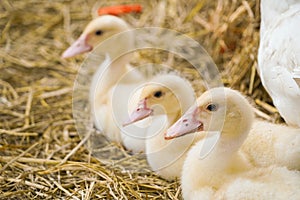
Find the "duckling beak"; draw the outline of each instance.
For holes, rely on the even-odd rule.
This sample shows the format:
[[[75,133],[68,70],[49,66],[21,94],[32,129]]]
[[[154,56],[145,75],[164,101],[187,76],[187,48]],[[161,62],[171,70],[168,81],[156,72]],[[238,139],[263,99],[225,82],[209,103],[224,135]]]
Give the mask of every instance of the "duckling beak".
[[[147,105],[147,99],[142,99],[138,104],[137,108],[132,112],[129,118],[129,120],[124,123],[123,122],[123,126],[126,126],[133,123],[143,119],[150,116],[153,112],[153,110],[148,108]]]
[[[168,140],[175,138],[191,133],[204,130],[203,129],[203,123],[197,119],[198,114],[199,116],[199,110],[201,110],[197,107],[191,107],[178,121],[169,128],[165,134],[165,139]]]
[[[83,35],[82,35],[66,50],[64,52],[62,55],[62,58],[69,58],[77,55],[83,53],[91,51],[94,48],[88,44],[87,45],[87,41],[86,43],[88,37]]]

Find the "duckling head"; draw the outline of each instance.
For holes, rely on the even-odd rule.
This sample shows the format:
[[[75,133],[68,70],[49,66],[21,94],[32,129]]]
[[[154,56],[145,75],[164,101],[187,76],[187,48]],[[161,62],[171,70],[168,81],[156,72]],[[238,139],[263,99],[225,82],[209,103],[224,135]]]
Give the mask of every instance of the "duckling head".
[[[79,38],[63,53],[62,57],[67,58],[75,56],[83,53],[92,51],[96,46],[110,37],[116,34],[124,31],[129,30],[129,25],[125,21],[118,17],[110,15],[105,15],[97,18],[93,20],[88,24]],[[116,49],[121,46],[125,44],[125,45],[133,45],[132,38],[126,38],[129,40],[123,39],[124,44],[115,42],[115,46],[111,46],[112,49]],[[131,37],[130,32],[124,37]],[[105,49],[108,51],[111,49]]]
[[[217,88],[211,89],[202,94],[197,100],[197,105],[192,106],[174,125],[169,128],[165,134],[165,139],[170,139],[182,136],[190,133],[199,132],[219,132],[222,139],[225,140],[234,140],[238,143],[243,142],[251,127],[254,116],[252,107],[246,99],[237,91],[227,88]]]
[[[165,114],[168,116],[172,116],[178,120],[179,116],[192,104],[195,99],[193,95],[190,94],[194,94],[192,87],[185,80],[178,76],[169,74],[167,75],[162,75],[155,78],[150,82],[146,84],[142,90],[139,100],[139,103],[137,107],[131,114],[128,121],[124,125],[128,125],[148,117],[151,115],[158,115]]]

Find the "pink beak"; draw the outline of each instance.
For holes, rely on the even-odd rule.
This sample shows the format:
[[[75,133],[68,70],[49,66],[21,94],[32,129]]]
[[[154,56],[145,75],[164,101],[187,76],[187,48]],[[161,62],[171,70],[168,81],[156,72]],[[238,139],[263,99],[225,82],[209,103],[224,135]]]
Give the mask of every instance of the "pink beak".
[[[87,43],[87,36],[81,35],[67,50],[66,49],[62,55],[63,58],[69,58],[77,55],[80,54],[91,51],[94,48],[88,44]]]
[[[153,110],[148,108],[147,107],[146,103],[146,99],[142,99],[139,103],[137,108],[132,112],[129,118],[129,120],[124,123],[123,122],[123,126],[126,126],[133,123],[143,119],[150,116],[152,114]]]
[[[197,119],[197,117],[199,113],[199,108],[197,107],[191,107],[178,121],[169,128],[165,134],[165,139],[167,140],[182,136],[184,135],[198,131],[202,131],[203,129],[203,123]]]

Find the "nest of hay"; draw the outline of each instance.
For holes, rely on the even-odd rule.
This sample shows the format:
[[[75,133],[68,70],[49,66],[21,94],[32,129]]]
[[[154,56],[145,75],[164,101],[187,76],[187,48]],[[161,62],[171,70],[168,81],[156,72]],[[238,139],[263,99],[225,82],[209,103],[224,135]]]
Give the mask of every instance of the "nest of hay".
[[[92,157],[86,149],[77,133],[72,115],[72,88],[78,69],[85,56],[79,56],[73,59],[65,60],[61,58],[61,54],[79,35],[94,13],[96,8],[105,4],[94,0],[36,1],[32,0],[20,1],[1,0],[0,5],[0,27],[1,32],[0,45],[0,186],[0,199],[30,199],[34,198],[51,199],[93,199],[97,198],[110,199],[181,199],[180,185],[178,181],[168,182],[160,178],[148,169],[145,159],[138,156],[133,156],[116,144],[108,144],[107,148],[117,148],[121,151],[123,156],[122,161],[112,163],[99,161]],[[225,85],[240,90],[251,98],[262,116],[269,120],[277,122],[281,120],[269,97],[261,85],[260,80],[256,72],[258,43],[259,39],[259,0],[250,1],[222,0],[213,1],[197,0],[182,1],[172,0],[162,1],[133,1],[143,5],[144,11],[140,14],[131,14],[123,17],[134,27],[147,27],[152,26],[168,28],[179,31],[197,40],[210,54],[219,68]],[[146,51],[140,53],[140,58],[154,60]],[[110,1],[109,4],[132,3],[132,1]],[[197,84],[197,79],[193,78],[193,71],[187,71],[193,81]],[[124,169],[124,165],[131,166],[133,170]]]

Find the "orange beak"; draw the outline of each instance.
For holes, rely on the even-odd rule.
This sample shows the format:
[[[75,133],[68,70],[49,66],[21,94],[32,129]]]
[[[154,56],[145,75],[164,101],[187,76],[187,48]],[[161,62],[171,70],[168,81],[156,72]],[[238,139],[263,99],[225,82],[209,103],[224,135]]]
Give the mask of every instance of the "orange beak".
[[[137,4],[133,4],[135,5],[118,5],[114,6],[104,7],[98,9],[98,16],[107,14],[112,15],[119,16],[123,14],[134,12],[138,13],[142,11],[142,9],[141,5]]]

